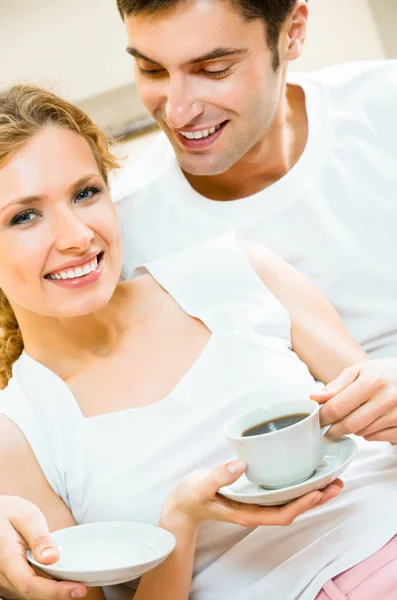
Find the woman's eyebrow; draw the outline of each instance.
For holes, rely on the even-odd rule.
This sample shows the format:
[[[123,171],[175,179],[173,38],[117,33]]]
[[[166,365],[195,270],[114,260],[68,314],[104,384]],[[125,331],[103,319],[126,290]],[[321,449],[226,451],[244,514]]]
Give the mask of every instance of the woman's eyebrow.
[[[31,195],[33,196],[28,196],[20,198],[15,199],[10,201],[4,206],[0,208],[0,213],[11,207],[18,205],[24,206],[28,206],[34,203],[42,202],[45,200],[45,196]]]
[[[47,195],[31,195],[11,200],[7,204],[0,208],[0,214],[7,209],[16,205],[27,206],[39,202],[43,202],[47,199]],[[86,175],[80,178],[70,186],[69,192],[73,193],[77,192],[80,188],[91,181],[98,174],[92,173],[93,174]]]

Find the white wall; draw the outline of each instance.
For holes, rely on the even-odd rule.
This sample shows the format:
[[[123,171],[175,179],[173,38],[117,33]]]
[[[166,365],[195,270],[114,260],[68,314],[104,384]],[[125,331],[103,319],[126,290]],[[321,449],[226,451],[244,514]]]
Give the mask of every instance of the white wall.
[[[74,101],[91,97],[129,83],[132,79],[132,62],[125,52],[126,41],[122,23],[116,8],[116,0],[0,0],[0,85],[24,79],[48,86]],[[367,0],[310,0],[311,20],[308,42],[304,57],[293,66],[302,69],[310,69],[350,60],[382,58],[384,54]]]
[[[131,82],[132,60],[125,52],[126,42],[123,25],[116,7],[116,0],[0,0],[0,85],[23,79],[51,87],[55,91],[74,101],[90,97]]]
[[[368,0],[309,0],[310,16],[307,44],[303,56],[291,66],[303,70],[310,70],[349,61],[379,59],[385,58],[384,50]]]

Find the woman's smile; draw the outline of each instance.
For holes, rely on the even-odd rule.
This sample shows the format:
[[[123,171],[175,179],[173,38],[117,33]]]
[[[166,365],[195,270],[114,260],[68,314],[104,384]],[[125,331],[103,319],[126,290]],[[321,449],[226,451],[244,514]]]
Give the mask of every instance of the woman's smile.
[[[45,279],[52,283],[56,284],[62,287],[70,287],[77,288],[92,284],[98,281],[101,275],[103,268],[105,253],[102,251],[99,253],[83,258],[78,262],[70,263],[61,267],[49,274],[45,276]]]

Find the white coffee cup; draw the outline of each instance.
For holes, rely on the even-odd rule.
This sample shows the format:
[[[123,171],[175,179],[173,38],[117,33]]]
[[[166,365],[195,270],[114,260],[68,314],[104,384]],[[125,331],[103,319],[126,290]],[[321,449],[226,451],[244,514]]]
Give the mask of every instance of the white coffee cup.
[[[320,405],[314,401],[305,399],[293,401],[285,401],[258,408],[239,415],[230,421],[224,428],[224,434],[235,450],[239,458],[247,463],[246,477],[252,482],[268,489],[277,489],[301,483],[311,476],[322,461],[324,454],[323,433],[321,429],[319,415]],[[279,430],[264,434],[244,437],[242,433],[259,424],[281,417],[296,414],[307,414],[308,416],[296,423]]]

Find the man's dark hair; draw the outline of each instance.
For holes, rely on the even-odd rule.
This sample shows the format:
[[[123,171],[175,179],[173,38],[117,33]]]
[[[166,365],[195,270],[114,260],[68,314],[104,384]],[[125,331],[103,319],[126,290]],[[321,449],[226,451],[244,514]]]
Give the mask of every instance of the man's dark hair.
[[[280,32],[282,26],[295,4],[297,0],[228,0],[233,7],[248,21],[258,19],[263,20],[265,24],[268,44],[273,54],[273,65],[276,71],[280,63],[278,49],[278,43]],[[117,0],[117,4],[122,20],[123,18],[143,12],[150,14],[163,10],[168,10],[182,4],[187,0]]]

